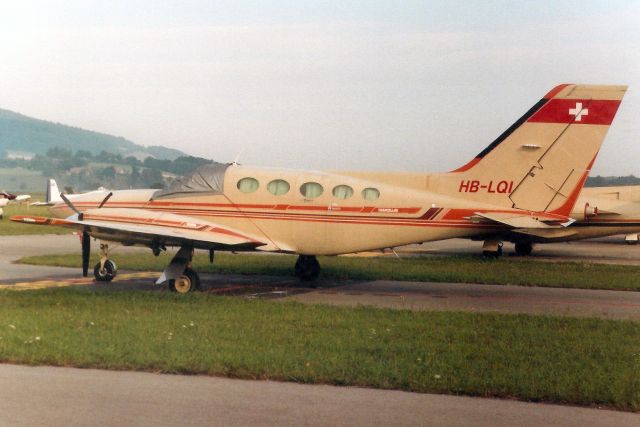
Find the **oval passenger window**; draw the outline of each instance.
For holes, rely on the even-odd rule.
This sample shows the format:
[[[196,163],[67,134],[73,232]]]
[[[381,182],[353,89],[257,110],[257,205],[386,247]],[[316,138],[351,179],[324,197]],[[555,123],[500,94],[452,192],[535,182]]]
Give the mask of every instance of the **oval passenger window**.
[[[319,183],[313,182],[308,182],[303,184],[300,188],[300,192],[304,197],[309,199],[319,197],[323,192],[323,187]]]
[[[277,196],[279,195],[283,195],[289,192],[290,186],[288,182],[284,180],[280,179],[270,181],[267,186],[267,190],[272,194]]]
[[[259,182],[254,178],[250,177],[247,177],[240,179],[237,184],[237,186],[238,190],[244,193],[251,193],[256,191],[259,187]]]
[[[379,198],[380,194],[379,190],[375,188],[365,188],[362,192],[362,196],[364,200],[371,201],[377,200]]]
[[[335,187],[334,187],[332,192],[333,196],[339,199],[348,199],[348,198],[352,197],[353,193],[354,193],[353,188],[347,185],[339,185]]]

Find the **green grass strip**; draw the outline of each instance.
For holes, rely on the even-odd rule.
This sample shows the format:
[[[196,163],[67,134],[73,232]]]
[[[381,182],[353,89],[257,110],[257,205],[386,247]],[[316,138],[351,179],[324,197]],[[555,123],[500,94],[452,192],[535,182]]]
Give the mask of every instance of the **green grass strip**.
[[[640,322],[451,312],[412,312],[361,307],[355,309],[213,296],[204,294],[179,296],[165,292],[121,292],[80,289],[51,289],[42,291],[0,291],[0,358],[3,362],[216,375],[245,378],[360,386],[411,391],[506,397],[528,400],[560,402],[583,405],[603,405],[624,410],[640,411]]]
[[[374,279],[493,284],[508,285],[537,286],[640,291],[640,266],[634,266],[571,262],[551,262],[509,259],[487,260],[479,256],[424,256],[398,259],[393,257],[366,258],[350,257],[318,257],[322,268],[321,277],[332,279]],[[198,272],[282,275],[292,276],[296,257],[285,255],[268,255],[217,253],[214,264],[209,264],[208,257],[201,253],[195,257],[194,266]],[[156,257],[149,253],[119,255],[116,251],[112,256],[121,270],[151,270],[162,271],[169,262],[172,255],[166,254]],[[26,264],[80,267],[80,250],[75,254],[25,257],[19,261]],[[91,265],[98,261],[94,258]]]

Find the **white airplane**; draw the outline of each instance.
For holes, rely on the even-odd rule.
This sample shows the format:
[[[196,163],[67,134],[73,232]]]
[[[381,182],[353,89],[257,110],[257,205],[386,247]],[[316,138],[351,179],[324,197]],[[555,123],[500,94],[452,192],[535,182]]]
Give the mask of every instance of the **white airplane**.
[[[24,194],[20,195],[15,195],[7,192],[3,190],[4,191],[0,191],[0,219],[2,219],[4,214],[3,208],[11,202],[23,202],[28,201],[32,196]]]
[[[54,217],[15,216],[12,220],[26,223],[65,226],[82,232],[83,275],[87,275],[91,237],[127,245],[144,245],[157,255],[169,245],[180,248],[156,283],[168,282],[170,290],[188,292],[199,288],[200,278],[190,266],[194,249],[208,250],[212,262],[214,250],[275,252],[299,254],[294,273],[302,279],[311,280],[318,276],[320,267],[315,255],[333,255],[379,249],[437,240],[511,232],[528,236],[545,235],[551,230],[562,230],[575,221],[570,215],[627,87],[565,84],[553,89],[469,163],[451,172],[438,174],[410,173],[328,172],[240,166],[235,164],[212,164],[203,166],[165,190],[143,189],[77,195],[51,207]],[[93,268],[96,280],[112,280],[116,273],[116,265],[108,257],[108,245],[101,245],[101,261]]]
[[[57,183],[54,179],[48,179],[47,184],[45,197],[45,201],[41,202],[35,202],[31,203],[31,206],[52,206],[59,203],[63,203],[63,199],[59,190]],[[101,186],[96,190],[90,191],[85,193],[73,194],[67,194],[66,196],[69,200],[73,200],[80,196],[84,196],[88,194],[94,194],[105,195],[110,191],[105,188]]]

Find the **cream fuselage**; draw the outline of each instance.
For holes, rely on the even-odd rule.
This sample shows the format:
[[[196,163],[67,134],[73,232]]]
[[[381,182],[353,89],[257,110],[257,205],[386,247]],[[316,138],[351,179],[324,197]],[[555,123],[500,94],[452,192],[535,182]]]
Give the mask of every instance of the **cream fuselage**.
[[[110,208],[134,208],[165,212],[191,217],[232,228],[266,243],[260,250],[326,255],[356,252],[457,237],[467,237],[502,228],[496,225],[473,223],[467,218],[477,210],[492,210],[490,205],[471,206],[463,199],[454,198],[428,191],[426,175],[391,176],[385,184],[382,175],[374,174],[368,179],[344,173],[337,173],[246,167],[233,165],[225,171],[223,195],[192,194],[167,198],[153,199],[156,190],[131,190],[115,191],[104,206]],[[96,208],[109,192],[77,195],[72,202],[81,211]],[[318,182],[323,188],[322,195],[307,199],[299,189],[307,182]],[[288,181],[290,188],[286,194],[274,195],[267,190],[267,183],[277,179]],[[258,190],[245,194],[238,189],[238,181],[246,177],[255,178],[259,183]],[[338,185],[347,185],[353,189],[353,195],[346,199],[335,197],[332,190]],[[51,211],[58,217],[68,217],[73,212],[64,204],[56,204]],[[361,192],[366,188],[376,188],[380,194],[377,200],[365,200]]]

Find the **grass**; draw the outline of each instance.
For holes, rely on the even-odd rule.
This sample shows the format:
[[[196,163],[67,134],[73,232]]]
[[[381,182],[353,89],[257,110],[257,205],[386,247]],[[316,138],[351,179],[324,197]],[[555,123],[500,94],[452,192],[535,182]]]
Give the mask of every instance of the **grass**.
[[[8,219],[12,216],[17,215],[46,216],[51,216],[46,206],[29,206],[28,203],[19,204],[15,203],[11,203],[3,208],[4,213],[3,217],[0,221],[0,236],[5,235],[30,235],[53,234],[70,234],[72,230],[59,227],[25,224],[13,222]]]
[[[322,268],[321,277],[331,279],[377,279],[512,285],[625,290],[640,291],[640,267],[572,262],[551,263],[532,260],[503,259],[497,260],[487,260],[479,256],[424,256],[398,259],[389,257],[369,258],[345,257],[319,257]],[[209,264],[207,255],[197,254],[194,260],[194,268],[200,272],[282,275],[292,275],[296,256],[217,253],[214,264]],[[128,254],[120,257],[116,253],[112,256],[122,270],[163,270],[173,255],[165,254],[155,258],[151,253]],[[80,267],[80,255],[74,254],[24,257],[19,262],[29,264]],[[98,261],[95,257],[92,264]]]
[[[83,289],[52,289],[33,292],[0,291],[0,362],[228,376],[232,377],[361,386],[412,391],[503,397],[584,405],[602,405],[624,410],[640,411],[640,323],[627,321],[447,312],[426,313],[361,307],[356,309],[220,297],[201,294],[178,296],[169,293],[94,291]]]

